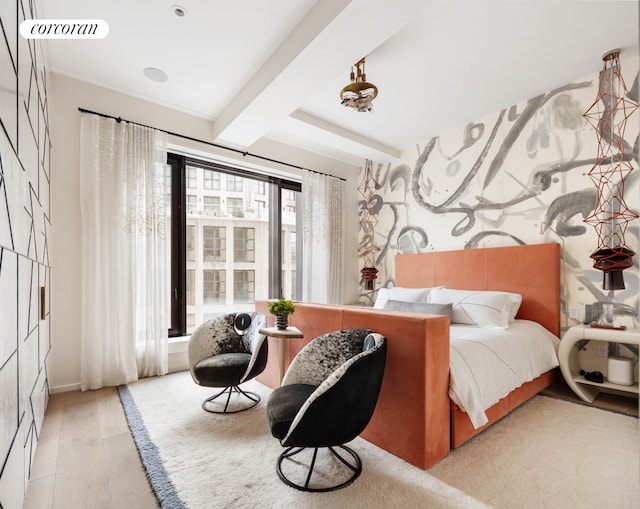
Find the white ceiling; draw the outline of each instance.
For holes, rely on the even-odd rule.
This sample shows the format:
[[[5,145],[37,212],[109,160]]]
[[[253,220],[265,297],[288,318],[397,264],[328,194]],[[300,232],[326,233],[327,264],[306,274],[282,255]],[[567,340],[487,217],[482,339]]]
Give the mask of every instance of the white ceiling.
[[[441,132],[599,71],[603,53],[620,47],[622,61],[639,56],[638,1],[469,0],[109,0],[43,0],[41,19],[103,19],[109,24],[109,35],[102,40],[49,40],[50,70],[213,120],[212,141],[248,150],[261,138],[274,139],[361,167],[365,157],[380,162],[394,161],[404,151]],[[372,113],[359,113],[339,105],[339,90],[348,83],[351,66],[365,56],[367,78],[380,89]],[[158,67],[169,76],[165,83],[152,82],[142,74],[145,67]],[[186,9],[185,17],[175,16],[172,1]]]

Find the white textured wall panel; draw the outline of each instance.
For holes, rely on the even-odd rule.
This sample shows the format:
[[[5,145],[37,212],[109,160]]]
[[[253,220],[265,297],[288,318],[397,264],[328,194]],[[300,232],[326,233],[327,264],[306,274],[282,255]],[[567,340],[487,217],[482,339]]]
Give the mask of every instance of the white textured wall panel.
[[[46,361],[50,346],[48,315],[40,321],[40,286],[48,288],[50,277],[49,271],[48,234],[50,226],[50,177],[49,154],[50,148],[45,71],[40,41],[26,41],[17,35],[23,11],[28,18],[38,17],[30,11],[36,3],[26,0],[0,2],[0,102],[0,405],[0,509],[20,509],[22,502],[48,399]]]
[[[4,296],[0,308],[0,366],[2,366],[6,361],[16,350],[18,346],[17,297],[18,286],[17,281],[17,258],[16,254],[6,249],[0,248],[0,295]]]
[[[0,479],[0,506],[4,509],[21,509],[24,497],[24,493],[26,486],[26,480],[24,476],[24,450],[21,443],[18,442],[16,447],[13,447],[7,459],[6,464]]]
[[[18,423],[18,357],[16,352],[3,366],[0,370],[0,400],[1,404],[0,411],[0,457],[3,461],[8,455],[17,433]]]
[[[36,382],[39,370],[38,355],[38,331],[36,328],[21,344],[19,350],[19,380],[20,388],[19,393],[20,401],[20,405],[19,409],[21,416],[26,412],[27,417],[32,420],[31,404],[30,399],[32,394],[36,387]]]

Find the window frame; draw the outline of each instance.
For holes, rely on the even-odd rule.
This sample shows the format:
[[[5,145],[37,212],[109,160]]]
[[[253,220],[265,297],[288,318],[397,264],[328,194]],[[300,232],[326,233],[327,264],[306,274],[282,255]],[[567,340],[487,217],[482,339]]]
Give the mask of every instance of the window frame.
[[[282,225],[282,198],[283,190],[301,193],[302,189],[301,183],[265,173],[239,168],[175,153],[169,151],[166,162],[171,168],[171,281],[170,299],[171,305],[171,325],[168,332],[170,337],[178,337],[187,335],[186,272],[187,268],[186,251],[187,212],[186,195],[186,167],[195,167],[204,170],[211,170],[237,177],[244,177],[256,181],[270,184],[268,194],[270,216],[269,221],[269,275],[268,292],[269,298],[281,297],[283,284],[281,272],[284,258],[281,247]],[[299,256],[296,268],[296,280],[300,282],[301,264],[302,257]],[[301,232],[303,228],[299,224],[296,230]],[[299,246],[303,245],[300,238]]]

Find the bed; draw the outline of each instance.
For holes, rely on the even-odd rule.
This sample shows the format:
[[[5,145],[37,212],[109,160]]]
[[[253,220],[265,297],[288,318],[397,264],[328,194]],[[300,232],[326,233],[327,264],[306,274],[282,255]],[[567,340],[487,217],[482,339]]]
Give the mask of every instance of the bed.
[[[458,447],[552,383],[559,375],[555,367],[522,384],[483,412],[487,422],[479,427],[450,397],[450,367],[453,328],[447,315],[349,306],[337,306],[298,302],[296,310],[289,322],[304,333],[304,339],[287,341],[285,348],[285,364],[289,362],[304,345],[322,333],[347,328],[370,327],[388,338],[388,355],[383,384],[375,413],[361,437],[425,470],[448,455],[451,448]],[[506,292],[520,295],[522,299],[514,320],[534,322],[557,338],[560,334],[560,244],[529,245],[397,255],[395,259],[395,287],[418,289],[444,287],[448,289]],[[278,342],[271,337],[268,366],[258,380],[273,388],[278,384]],[[261,301],[256,304],[257,311],[266,312],[267,302]]]
[[[442,287],[471,290],[495,290],[521,294],[522,300],[517,315],[517,319],[530,320],[539,324],[556,337],[560,336],[561,289],[560,284],[560,245],[556,243],[529,245],[397,255],[395,259],[395,287]],[[558,369],[552,369],[518,388],[485,411],[489,422],[478,428],[473,425],[468,415],[455,403],[451,401],[451,447],[456,448],[541,391],[558,378]]]

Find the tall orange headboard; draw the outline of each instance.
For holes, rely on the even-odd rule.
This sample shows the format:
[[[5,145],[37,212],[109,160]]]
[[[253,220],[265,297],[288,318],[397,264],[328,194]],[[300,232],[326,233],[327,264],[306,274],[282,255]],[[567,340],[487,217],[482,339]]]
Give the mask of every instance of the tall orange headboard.
[[[395,285],[401,287],[430,287],[442,285],[452,289],[485,290],[496,290],[507,291],[522,294],[523,300],[517,318],[534,320],[559,337],[560,333],[561,296],[560,281],[560,243],[541,244],[446,251],[395,255]]]

